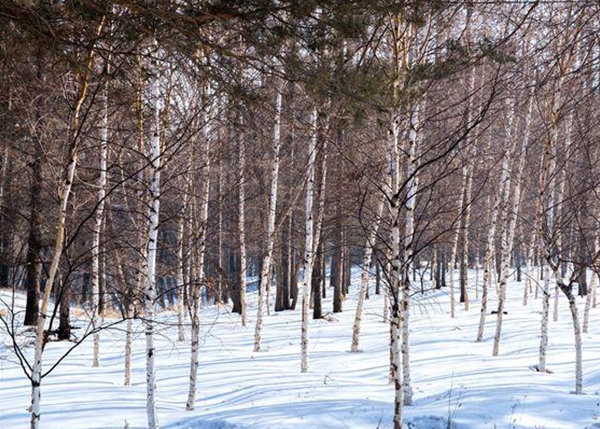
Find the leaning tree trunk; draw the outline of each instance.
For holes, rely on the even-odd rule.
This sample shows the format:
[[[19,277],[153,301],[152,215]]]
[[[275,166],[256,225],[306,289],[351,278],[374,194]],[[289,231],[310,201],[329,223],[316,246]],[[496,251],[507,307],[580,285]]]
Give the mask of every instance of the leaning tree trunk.
[[[48,278],[42,299],[37,319],[34,352],[34,360],[31,369],[31,408],[30,429],[39,429],[41,412],[42,355],[47,338],[45,334],[45,327],[51,292],[56,278],[63,249],[65,234],[65,226],[69,199],[77,165],[78,135],[82,107],[87,95],[90,75],[93,65],[95,48],[93,45],[88,52],[86,68],[82,76],[81,84],[70,122],[68,140],[69,144],[67,162],[63,177],[58,188],[59,192],[58,196],[59,206],[56,227],[56,232],[52,260],[48,274]],[[104,25],[105,17],[103,16],[95,33],[100,34]]]
[[[526,124],[524,136],[521,145],[517,160],[516,173],[513,197],[509,207],[505,209],[507,213],[506,227],[503,232],[501,242],[501,275],[499,289],[496,330],[494,339],[492,356],[498,356],[501,336],[507,285],[510,266],[510,262],[516,227],[516,222],[518,217],[521,201],[522,181],[522,177],[525,165],[526,155],[527,148],[529,144],[529,123],[530,125],[533,106],[533,96],[529,97],[529,106],[526,118]]]
[[[511,181],[509,163],[509,155],[513,145],[509,141],[509,146],[503,155],[499,183],[499,188],[495,198],[494,206],[492,211],[490,224],[484,257],[483,268],[484,269],[482,287],[482,294],[479,325],[476,341],[481,343],[484,334],[487,311],[489,291],[491,284],[491,271],[493,262],[494,250],[494,245],[496,237],[496,232],[500,218],[502,218],[510,195],[510,185]]]
[[[458,227],[455,232],[452,241],[453,239],[452,249],[449,264],[450,265],[449,280],[450,308],[450,314],[451,318],[455,318],[456,314],[455,291],[455,276],[456,262],[460,233],[460,227]],[[461,189],[461,195],[458,214],[459,226],[461,222],[464,215],[466,201],[465,194],[467,183],[466,174],[463,178]]]
[[[36,334],[34,350],[34,360],[32,368],[31,379],[32,392],[30,429],[38,429],[41,415],[40,405],[41,397],[41,387],[42,355],[45,344],[47,340],[44,331],[51,291],[57,274],[64,244],[65,224],[69,199],[77,163],[77,141],[75,137],[79,118],[79,113],[81,104],[85,96],[86,91],[82,91],[83,95],[81,96],[79,106],[76,110],[76,118],[72,127],[71,142],[65,176],[61,184],[60,188],[59,200],[60,204],[58,214],[55,242],[53,249],[53,256],[44,293],[42,297],[42,301],[36,327]],[[84,85],[87,89],[87,80]]]
[[[313,302],[313,319],[320,319],[322,316],[322,292],[326,288],[322,284],[325,279],[325,274],[321,275],[316,273],[321,273],[324,257],[324,253],[325,244],[322,238],[323,222],[325,207],[325,202],[327,179],[327,140],[323,139],[321,149],[322,154],[321,169],[321,183],[318,196],[317,216],[315,224],[313,254],[317,256],[313,269],[313,276],[317,274],[318,280],[312,280],[312,297],[311,302]],[[317,310],[317,302],[319,307]]]
[[[590,283],[588,292],[586,296],[583,321],[583,333],[588,333],[589,321],[589,317],[590,309],[592,305],[592,299],[594,291],[598,285],[598,275],[595,266],[592,271],[592,275]],[[598,254],[600,247],[597,238],[595,246],[594,254]]]
[[[540,333],[540,340],[538,372],[546,372],[546,360],[548,341],[548,324],[550,304],[550,287],[551,275],[549,263],[547,262],[551,257],[550,249],[543,242],[544,227],[548,231],[552,231],[553,225],[554,187],[555,181],[554,177],[556,169],[556,161],[554,155],[554,147],[557,136],[557,127],[555,123],[555,128],[552,135],[545,146],[543,157],[542,169],[540,171],[539,192],[537,214],[540,219],[544,218],[544,222],[540,222],[540,229],[537,234],[541,241],[540,249],[543,249],[545,256],[545,262],[543,270],[542,310]],[[549,200],[547,206],[549,210],[545,210],[546,204],[546,200]],[[550,185],[548,190],[548,178],[550,178]],[[550,195],[546,196],[549,190]]]
[[[267,225],[267,251],[262,264],[262,274],[260,278],[258,298],[257,315],[254,338],[254,351],[257,352],[261,351],[261,347],[263,319],[263,315],[265,303],[269,307],[268,296],[270,287],[271,271],[271,262],[273,257],[273,253],[275,238],[275,228],[277,197],[281,140],[280,136],[281,126],[282,96],[282,87],[279,83],[277,93],[275,111],[275,121],[273,143],[273,158],[271,178],[271,185],[269,203],[269,209]]]
[[[370,267],[374,245],[377,238],[377,233],[383,212],[384,205],[384,201],[381,201],[378,205],[373,225],[366,241],[363,252],[363,259],[361,277],[361,286],[354,320],[352,336],[351,349],[352,352],[356,352],[359,350],[360,332],[363,311],[364,303],[368,289],[370,274]]]

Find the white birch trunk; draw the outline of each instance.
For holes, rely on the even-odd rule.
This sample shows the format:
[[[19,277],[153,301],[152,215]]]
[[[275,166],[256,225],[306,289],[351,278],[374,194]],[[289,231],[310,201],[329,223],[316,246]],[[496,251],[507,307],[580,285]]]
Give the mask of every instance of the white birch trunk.
[[[567,296],[569,302],[569,306],[572,318],[573,327],[575,343],[575,352],[576,356],[575,361],[575,394],[579,395],[583,393],[583,379],[582,338],[576,298],[571,288],[568,294],[564,288],[563,291]]]
[[[455,318],[456,314],[455,285],[455,276],[456,262],[460,232],[460,227],[456,229],[453,238],[453,244],[449,263],[450,267],[449,279],[450,309],[450,314],[451,318]],[[464,174],[461,189],[461,197],[459,207],[459,212],[458,217],[460,226],[460,219],[463,215],[466,201],[465,196],[465,192],[467,184],[467,178]]]
[[[540,334],[540,342],[538,364],[538,372],[546,372],[546,361],[548,341],[548,322],[550,302],[550,271],[547,262],[544,266],[544,276],[542,292],[542,312]]]
[[[275,238],[275,228],[277,197],[281,139],[280,135],[281,127],[282,97],[282,84],[278,85],[275,110],[275,120],[273,142],[273,157],[270,194],[269,203],[269,210],[267,226],[267,251],[263,261],[262,272],[259,287],[257,314],[254,339],[254,351],[257,352],[261,351],[261,345],[264,307],[266,302],[267,307],[269,307],[269,299],[268,295],[270,290],[271,268]]]
[[[159,103],[160,97],[158,64],[154,64],[156,68],[151,88],[154,111],[153,125],[152,130],[150,159],[151,163],[150,184],[150,200],[148,230],[147,257],[146,287],[144,296],[146,352],[146,384],[147,400],[146,406],[148,425],[148,429],[155,429],[159,427],[156,411],[156,381],[154,331],[154,309],[156,298],[156,270],[157,248],[160,205],[160,176],[161,172],[160,109]]]
[[[352,353],[359,351],[360,331],[364,304],[369,283],[370,274],[370,270],[369,270],[372,257],[374,243],[377,237],[377,233],[383,212],[384,205],[384,201],[381,201],[378,205],[376,216],[374,220],[373,225],[366,242],[363,251],[363,258],[361,278],[361,287],[358,300],[353,326],[351,348]]]
[[[312,269],[314,256],[313,249],[313,202],[315,171],[316,148],[318,133],[317,119],[318,114],[315,106],[312,111],[311,124],[311,137],[308,149],[308,174],[305,211],[306,223],[305,225],[306,231],[303,280],[302,289],[302,309],[301,342],[301,372],[308,372],[308,323],[309,295],[308,291],[311,286]]]
[[[178,226],[178,244],[177,257],[178,261],[176,281],[177,285],[177,307],[178,329],[178,341],[185,341],[184,318],[184,288],[186,287],[185,282],[185,260],[184,256],[185,238],[185,218],[186,206],[185,202],[180,215]],[[187,198],[185,195],[184,200]]]
[[[497,318],[496,329],[493,346],[493,356],[497,356],[499,352],[499,348],[502,330],[502,326],[506,297],[506,293],[511,256],[516,228],[516,223],[521,203],[522,177],[525,165],[526,153],[529,142],[529,132],[533,108],[533,97],[531,94],[529,99],[525,130],[520,149],[517,156],[516,174],[514,187],[513,198],[506,210],[507,214],[506,227],[502,235],[501,246],[501,268],[499,288]]]
[[[48,273],[48,277],[39,309],[38,319],[35,332],[34,359],[31,369],[31,386],[30,429],[39,429],[41,416],[41,392],[42,370],[42,360],[45,343],[45,337],[44,332],[51,292],[58,270],[63,249],[65,234],[65,226],[69,199],[77,164],[77,154],[78,142],[77,137],[80,121],[81,109],[87,95],[90,73],[93,67],[94,47],[88,51],[87,66],[83,75],[79,92],[74,108],[69,130],[68,138],[69,144],[67,163],[62,180],[59,185],[58,192],[59,205],[56,226],[56,231],[52,260]],[[102,31],[105,20],[103,16],[95,32],[99,35]]]
[[[238,175],[239,184],[238,193],[239,198],[238,205],[239,250],[240,254],[240,295],[239,295],[241,310],[241,322],[242,326],[246,326],[246,295],[247,257],[246,250],[245,227],[245,163],[245,143],[243,137],[239,142],[239,150],[238,154],[239,158]]]
[[[197,389],[197,378],[199,362],[199,352],[200,326],[199,313],[202,299],[201,286],[204,279],[204,272],[205,268],[204,263],[206,248],[208,221],[208,211],[210,188],[210,146],[211,140],[207,115],[204,111],[202,121],[203,133],[202,137],[204,140],[202,159],[203,163],[201,177],[202,183],[200,209],[198,219],[199,237],[199,241],[197,245],[197,258],[195,262],[196,272],[196,281],[192,288],[194,291],[191,295],[192,316],[191,333],[190,377],[188,397],[186,404],[186,410],[190,411],[194,409]],[[202,89],[204,100],[208,99],[208,85],[206,81]]]
[[[402,267],[403,271],[401,280],[402,284],[401,325],[402,347],[403,387],[404,391],[403,404],[408,406],[412,405],[412,391],[410,373],[410,351],[409,332],[410,310],[410,270],[413,253],[414,227],[414,219],[418,186],[417,165],[418,161],[417,156],[417,143],[418,139],[420,106],[420,102],[415,102],[412,108],[410,120],[410,126],[408,134],[408,147],[405,152],[407,155],[406,166],[407,190],[404,239],[403,252],[403,260]]]
[[[402,257],[401,251],[400,233],[399,183],[398,148],[400,129],[398,112],[395,112],[392,121],[393,138],[390,154],[391,198],[389,198],[392,221],[391,265],[390,282],[388,293],[390,297],[390,364],[390,378],[394,385],[394,429],[402,429],[403,415],[404,390],[402,386],[401,361],[400,338],[401,331],[400,286]]]
[[[591,309],[594,292],[598,285],[598,275],[595,269],[593,269],[590,284],[586,298],[584,313],[583,324],[583,333],[588,333],[589,321],[590,307]],[[597,242],[596,247],[595,254],[597,254],[599,250],[598,244]]]
[[[482,298],[478,331],[476,342],[482,342],[484,333],[487,311],[489,292],[491,284],[491,271],[495,265],[494,263],[494,244],[496,237],[496,232],[499,220],[502,210],[509,198],[510,186],[511,179],[509,172],[509,155],[512,145],[510,144],[503,156],[500,176],[498,193],[496,195],[495,201],[491,217],[490,227],[488,231],[488,235],[484,257],[483,267],[484,269],[482,287]]]
[[[104,213],[106,192],[107,172],[108,136],[108,84],[105,83],[102,96],[102,109],[100,151],[100,175],[98,181],[98,202],[94,220],[94,224],[91,253],[92,259],[92,329],[95,331],[93,335],[93,367],[99,367],[100,341],[100,336],[98,330],[98,320],[99,298],[100,292],[99,288],[100,280],[100,238]]]
[[[542,228],[547,227],[548,231],[552,231],[554,226],[555,176],[556,168],[555,147],[558,136],[558,128],[556,122],[553,125],[554,129],[550,139],[545,149],[546,164],[542,166],[540,185],[540,201],[538,204],[538,216],[541,218],[545,213],[546,221],[546,225],[540,225],[540,230],[537,235],[543,240],[543,233]],[[544,266],[544,278],[542,294],[542,312],[540,334],[539,362],[538,367],[539,372],[546,372],[546,360],[548,341],[548,327],[550,304],[550,288],[551,272],[548,260],[551,256],[550,249],[542,242],[541,245],[544,250],[544,258],[546,262]],[[550,192],[547,212],[544,210],[547,180],[548,176],[550,179],[549,190]],[[554,112],[552,117],[556,118]]]

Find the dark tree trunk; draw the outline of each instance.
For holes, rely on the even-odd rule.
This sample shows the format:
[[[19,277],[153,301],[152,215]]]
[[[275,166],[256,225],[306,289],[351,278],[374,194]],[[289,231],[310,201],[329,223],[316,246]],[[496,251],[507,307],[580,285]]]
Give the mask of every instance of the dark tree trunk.
[[[346,241],[345,246],[345,256],[344,260],[345,278],[345,294],[343,295],[347,296],[349,293],[350,288],[351,284],[351,252],[349,247]]]
[[[277,276],[277,285],[276,304],[275,311],[280,311],[289,309],[290,305],[289,301],[290,299],[290,273],[289,242],[290,238],[288,228],[283,228],[281,244],[281,249],[279,261],[279,276]]]
[[[378,259],[375,259],[376,277],[375,289],[375,293],[376,295],[380,295],[381,291],[381,272],[380,265]]]
[[[293,267],[291,281],[291,287],[292,303],[290,309],[295,310],[297,305],[299,292],[298,287],[298,275],[299,269],[302,264],[298,263],[293,257],[292,259],[292,265]]]
[[[311,281],[312,292],[313,302],[313,319],[318,319],[322,318],[322,298],[321,294],[322,278],[322,268],[323,252],[322,239],[317,248]]]
[[[322,294],[322,299],[326,298],[327,279],[326,272],[326,243],[324,240],[323,245],[323,251],[321,268],[322,272],[322,286],[321,290]]]
[[[460,264],[460,302],[463,303],[466,301],[466,297],[467,293],[466,291],[467,283],[467,265],[465,259],[461,257]]]
[[[71,335],[70,313],[71,295],[71,282],[68,281],[63,283],[60,293],[60,312],[59,316],[58,339],[61,340],[69,340]],[[47,284],[46,287],[52,287]]]
[[[24,325],[33,326],[37,324],[39,309],[40,288],[41,260],[42,241],[41,234],[41,216],[40,209],[43,179],[42,168],[42,160],[43,154],[40,147],[36,152],[36,158],[32,165],[32,176],[30,188],[30,226],[29,230],[26,271],[26,278],[27,298]]]
[[[366,290],[365,299],[370,299],[370,282],[368,282],[366,286]],[[371,271],[372,268],[370,264],[368,268],[369,270],[369,277],[370,279]]]
[[[97,314],[103,317],[105,315],[107,290],[106,289],[106,271],[105,273],[106,268],[105,253],[101,251],[100,256],[100,264],[99,268],[100,272],[99,279],[99,285],[98,308],[98,312]]]
[[[275,299],[274,310],[277,312],[285,310],[285,307],[283,301],[283,287],[284,276],[282,272],[283,270],[283,264],[280,256],[275,258],[273,266],[275,272],[276,286],[276,294]]]
[[[447,286],[446,281],[446,274],[448,270],[448,259],[446,250],[446,248],[442,254],[443,257],[441,263],[440,275],[439,284],[438,282],[440,289],[441,287],[445,287]]]
[[[521,255],[520,246],[517,246],[515,253],[515,257],[516,273],[517,279],[516,277],[517,282],[521,282],[522,280],[522,260]]]
[[[330,278],[331,286],[333,289],[333,312],[335,313],[342,312],[343,292],[342,273],[343,269],[342,258],[342,241],[341,226],[338,220],[335,225],[334,238],[334,247],[331,262],[331,271]]]
[[[232,312],[239,314],[243,313],[242,312],[241,281],[241,263],[240,259],[235,252],[230,252],[229,257],[228,269],[228,273],[229,281],[233,290],[232,291],[232,297],[233,305]]]

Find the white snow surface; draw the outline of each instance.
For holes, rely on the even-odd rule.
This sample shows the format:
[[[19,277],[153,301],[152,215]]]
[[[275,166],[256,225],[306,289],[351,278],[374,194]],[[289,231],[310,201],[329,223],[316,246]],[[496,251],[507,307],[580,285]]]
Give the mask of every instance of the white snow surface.
[[[162,313],[157,332],[157,401],[159,421],[162,429],[381,429],[393,427],[393,387],[388,382],[389,354],[389,324],[381,322],[383,298],[372,293],[366,304],[359,353],[349,353],[360,272],[354,271],[351,292],[344,304],[344,312],[334,315],[328,320],[309,321],[309,373],[300,373],[300,310],[273,313],[265,318],[262,353],[252,353],[257,294],[249,294],[248,325],[242,328],[238,314],[231,314],[229,306],[210,306],[203,309],[198,395],[194,412],[184,411],[188,388],[190,342],[178,342],[174,313]],[[574,346],[571,321],[565,298],[561,296],[559,322],[550,321],[548,367],[553,373],[543,374],[533,371],[538,354],[541,300],[531,300],[528,307],[522,305],[523,284],[513,280],[509,283],[507,308],[499,357],[491,357],[495,317],[489,314],[483,343],[475,342],[479,316],[479,301],[474,299],[468,313],[459,303],[456,319],[450,319],[447,289],[415,296],[411,319],[411,363],[415,405],[405,408],[406,429],[600,429],[600,308],[591,310],[589,334],[584,334],[584,395],[574,395]],[[124,323],[101,332],[101,368],[92,368],[92,337],[75,349],[42,383],[42,429],[146,428],[145,399],[145,343],[142,326],[136,319],[133,362],[133,387],[123,387],[124,347]],[[28,428],[30,385],[17,361],[4,326],[0,327],[0,429]],[[44,371],[57,361],[73,343],[51,341],[44,352]],[[330,311],[332,292],[329,288],[323,309]],[[21,311],[24,305],[24,296],[18,295],[14,306]],[[76,323],[84,327],[75,334],[80,335],[87,324],[84,314]],[[11,292],[4,290],[0,295],[10,305]],[[490,311],[496,307],[495,290],[491,293]],[[28,346],[24,352],[30,360],[34,350]],[[584,298],[578,298],[583,318]]]

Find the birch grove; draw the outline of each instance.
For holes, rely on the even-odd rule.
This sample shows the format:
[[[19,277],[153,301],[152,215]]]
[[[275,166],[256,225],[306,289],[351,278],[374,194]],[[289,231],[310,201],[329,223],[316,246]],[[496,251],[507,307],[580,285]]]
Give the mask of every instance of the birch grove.
[[[396,429],[413,425],[418,411],[404,414],[404,406],[420,407],[430,392],[421,367],[419,336],[430,327],[429,313],[443,318],[450,332],[464,331],[495,366],[515,350],[512,331],[523,314],[536,318],[535,360],[526,364],[546,382],[572,378],[576,395],[594,392],[593,355],[600,268],[600,159],[598,111],[600,96],[600,11],[594,2],[392,2],[313,2],[249,0],[245,2],[27,2],[9,1],[0,6],[0,291],[13,297],[0,305],[0,339],[6,338],[7,362],[20,366],[31,387],[30,428],[43,428],[42,380],[82,351],[89,368],[115,366],[104,354],[119,349],[118,371],[128,394],[144,402],[147,428],[173,425],[165,406],[188,411],[183,420],[221,411],[206,387],[204,369],[219,365],[203,354],[218,342],[223,358],[243,350],[253,360],[252,371],[281,351],[302,377],[323,379],[323,386],[335,386],[349,363],[368,362],[383,379],[389,413],[380,421]],[[353,353],[339,355],[339,373],[322,375],[321,354],[332,352],[318,334],[332,329]],[[171,391],[162,367],[185,359],[185,397]],[[234,346],[216,334],[225,325],[245,340]],[[564,343],[569,346],[569,365],[557,364]],[[285,339],[280,330],[288,323],[299,336]],[[137,356],[144,356],[145,377],[137,371]],[[163,353],[162,343],[178,347],[175,354]],[[443,349],[453,346],[430,332]],[[385,360],[370,359],[385,347]],[[46,362],[47,348],[59,358]],[[568,335],[556,333],[568,322]]]

